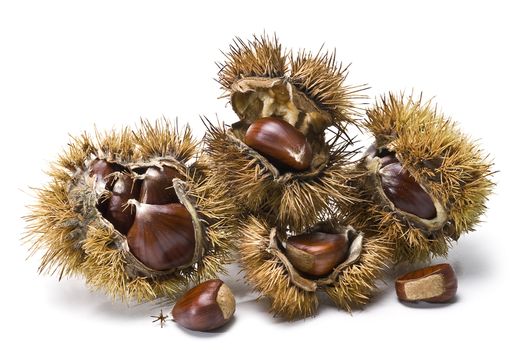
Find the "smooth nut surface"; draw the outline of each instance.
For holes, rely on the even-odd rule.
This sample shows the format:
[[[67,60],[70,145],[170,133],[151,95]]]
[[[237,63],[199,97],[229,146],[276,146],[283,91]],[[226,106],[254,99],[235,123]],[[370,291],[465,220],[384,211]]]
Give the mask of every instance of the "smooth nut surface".
[[[167,166],[163,166],[162,168],[154,167],[149,167],[143,176],[143,180],[140,193],[140,202],[148,204],[161,204],[178,203],[179,201],[172,186],[173,186],[172,179],[181,177],[180,173],[176,170]]]
[[[190,263],[194,255],[195,243],[195,237],[193,224],[191,215],[183,205],[178,203],[161,205],[144,204],[134,201],[133,206],[136,213],[134,222],[127,235],[129,248],[132,254],[146,266],[155,270],[167,270]]]
[[[89,176],[94,177],[95,186],[98,192],[102,192],[103,190],[107,189],[107,185],[111,180],[110,175],[116,172],[122,171],[122,167],[115,163],[112,163],[102,159],[96,159],[92,161],[89,167]]]
[[[422,187],[416,181],[408,171],[402,167],[401,163],[397,162],[392,162],[382,167],[379,172],[381,177],[381,183],[385,194],[394,205],[399,209],[427,220],[434,219],[437,215],[436,208],[432,199]]]
[[[235,311],[236,302],[233,294],[229,287],[219,279],[214,279],[202,283],[187,291],[183,296],[179,298],[172,310],[172,315],[175,322],[188,329],[198,331],[209,331],[220,327],[227,323],[232,317]]]
[[[111,182],[109,183],[111,190],[107,198],[103,199],[99,208],[104,218],[111,222],[116,230],[125,235],[132,225],[134,218],[134,210],[127,204],[129,200],[137,198],[140,190],[139,183],[133,180],[131,176],[125,173],[120,173],[117,175],[113,176]]]
[[[320,232],[288,237],[285,254],[293,266],[299,271],[311,276],[320,277],[329,274],[339,264],[345,259],[348,251],[349,243],[346,235],[338,234],[331,234]]]
[[[439,264],[408,273],[398,278],[395,284],[398,300],[413,302],[420,301],[433,302],[437,303],[450,301],[456,295],[457,289],[457,281],[453,268],[448,264]]]
[[[257,120],[250,125],[245,135],[245,144],[257,151],[266,157],[277,167],[287,167],[293,170],[300,171],[306,170],[310,167],[312,159],[312,150],[310,145],[303,134],[297,129],[285,121],[277,118],[269,117],[265,117]]]

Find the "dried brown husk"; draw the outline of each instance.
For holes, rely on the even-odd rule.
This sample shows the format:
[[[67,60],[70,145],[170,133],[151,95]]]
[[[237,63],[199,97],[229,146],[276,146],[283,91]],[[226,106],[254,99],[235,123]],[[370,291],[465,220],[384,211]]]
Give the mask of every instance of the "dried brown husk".
[[[329,212],[333,201],[353,198],[342,168],[349,165],[356,151],[351,137],[347,135],[347,124],[353,124],[361,111],[358,100],[365,97],[361,93],[366,87],[362,85],[348,86],[345,82],[349,68],[335,61],[335,53],[321,51],[314,55],[303,50],[294,55],[283,49],[277,38],[264,35],[249,41],[236,39],[225,56],[225,62],[219,64],[220,68],[218,79],[240,121],[228,126],[207,124],[208,131],[205,140],[205,149],[214,170],[214,175],[229,186],[231,198],[240,208],[255,212],[261,212],[289,225],[292,230],[300,231],[314,224],[317,214]],[[311,147],[313,155],[310,167],[306,170],[298,172],[283,170],[274,165],[265,157],[244,143],[245,134],[250,125],[257,120],[266,117],[280,118],[293,126],[303,134]]]
[[[240,226],[240,258],[245,274],[246,281],[264,297],[268,298],[270,302],[270,312],[288,320],[295,320],[315,315],[319,306],[318,293],[325,292],[328,296],[339,308],[349,311],[368,302],[376,287],[375,283],[381,276],[392,253],[389,241],[381,237],[367,237],[348,226],[335,220],[328,220],[315,225],[304,232],[297,232],[291,233],[280,227],[274,226],[265,219],[251,215],[243,220]],[[344,233],[351,237],[351,245],[347,259],[343,262],[328,276],[312,280],[302,275],[295,270],[284,254],[281,246],[289,234],[306,234],[319,230],[335,233]]]
[[[435,256],[446,256],[449,248],[464,233],[474,230],[486,208],[486,201],[493,188],[492,175],[492,162],[485,156],[476,143],[460,132],[455,124],[436,111],[430,102],[423,103],[421,98],[406,97],[402,94],[396,95],[391,93],[383,98],[367,114],[368,118],[363,126],[375,136],[374,149],[383,149],[394,152],[402,165],[431,197],[437,210],[437,216],[432,220],[424,220],[397,208],[384,194],[377,173],[376,159],[372,155],[366,154],[353,172],[361,172],[362,176],[355,176],[352,185],[361,189],[359,193],[361,202],[358,206],[350,203],[344,207],[350,222],[357,228],[381,235],[391,241],[395,245],[395,262],[408,262],[426,261]]]
[[[286,223],[294,231],[302,231],[316,223],[318,215],[332,212],[332,203],[340,201],[350,201],[355,198],[354,189],[348,181],[352,174],[345,169],[352,164],[352,157],[357,153],[352,148],[352,141],[346,139],[344,134],[334,135],[331,140],[324,144],[326,163],[308,171],[299,173],[289,172],[282,173],[263,156],[247,146],[228,128],[224,124],[216,126],[207,123],[208,131],[204,139],[208,165],[215,180],[227,184],[229,188],[229,199],[243,211],[258,212],[270,216],[279,222]]]
[[[105,133],[96,132],[95,138],[85,134],[72,140],[64,155],[51,165],[49,185],[36,190],[37,200],[27,217],[28,229],[25,239],[33,243],[31,251],[43,250],[44,254],[40,266],[39,272],[58,273],[60,277],[75,275],[83,276],[91,287],[102,290],[115,299],[126,301],[147,301],[162,297],[173,297],[185,289],[188,284],[213,277],[219,272],[224,272],[224,264],[232,259],[230,253],[235,240],[231,239],[230,228],[236,216],[235,207],[224,200],[227,189],[223,184],[217,183],[207,175],[208,171],[205,165],[199,162],[197,145],[188,127],[181,128],[164,119],[151,123],[144,120],[135,131],[129,128]],[[94,187],[93,180],[89,175],[89,164],[96,159],[101,159],[120,164],[129,170],[146,166],[171,166],[181,174],[181,178],[173,180],[173,186],[180,200],[191,213],[198,243],[193,260],[189,265],[167,271],[155,271],[143,265],[129,250],[125,236],[116,230],[109,221],[104,219],[97,208],[100,198],[106,194]]]
[[[335,52],[330,53],[320,49],[316,55],[303,50],[293,54],[283,48],[275,35],[273,38],[263,35],[248,41],[236,38],[225,54],[225,61],[218,64],[220,68],[218,80],[225,92],[225,96],[230,98],[233,108],[241,120],[249,124],[256,119],[272,115],[281,117],[307,136],[311,134],[320,135],[328,126],[343,127],[347,123],[353,123],[360,113],[359,100],[367,97],[361,94],[367,87],[363,85],[349,85],[345,83],[349,67],[337,62]]]

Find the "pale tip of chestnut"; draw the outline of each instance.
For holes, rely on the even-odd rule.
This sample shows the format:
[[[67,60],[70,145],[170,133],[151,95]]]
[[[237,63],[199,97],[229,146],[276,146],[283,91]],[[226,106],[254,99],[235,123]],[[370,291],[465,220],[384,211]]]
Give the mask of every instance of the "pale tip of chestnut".
[[[438,303],[449,302],[455,297],[457,290],[457,279],[454,271],[449,264],[440,264],[431,266],[408,273],[398,278],[395,283],[396,293],[399,300],[409,302],[426,301],[424,302]]]
[[[178,300],[173,308],[172,313],[174,321],[183,327],[195,331],[210,331],[221,327],[230,321],[235,311],[236,303],[234,295],[228,286],[222,281],[218,279],[214,279],[202,283],[189,290],[182,296]]]

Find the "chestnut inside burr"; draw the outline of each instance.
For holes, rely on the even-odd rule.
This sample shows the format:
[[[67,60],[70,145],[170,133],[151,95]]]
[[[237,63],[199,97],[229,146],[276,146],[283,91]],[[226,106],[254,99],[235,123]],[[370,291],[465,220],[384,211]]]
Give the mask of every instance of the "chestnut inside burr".
[[[146,170],[142,176],[143,178],[140,193],[140,202],[148,204],[160,204],[179,203],[179,199],[177,197],[175,192],[172,188],[172,180],[175,178],[180,178],[181,174],[175,169],[165,166],[161,168],[152,166],[146,169]]]
[[[347,258],[349,244],[347,236],[343,234],[333,234],[321,232],[312,233],[289,237],[286,243],[286,247],[285,254],[295,269],[306,276],[312,278],[316,278],[329,275],[334,269],[338,265]]]
[[[320,287],[334,284],[342,270],[358,261],[362,253],[363,233],[348,225],[342,225],[331,222],[320,222],[308,230],[295,236],[288,236],[290,232],[281,232],[275,226],[270,230],[268,252],[272,254],[283,264],[293,285],[307,292],[314,292]]]
[[[97,207],[103,217],[120,233],[126,236],[130,252],[149,269],[163,271],[186,265],[192,261],[195,250],[195,234],[191,215],[180,201],[173,187],[173,179],[182,177],[179,171],[170,166],[162,165],[141,166],[134,169],[100,159],[94,159],[89,168],[89,174],[93,179],[95,188],[102,190]]]
[[[432,199],[424,189],[414,178],[407,169],[405,169],[397,157],[395,153],[386,149],[380,149],[375,152],[375,156],[379,157],[380,163],[379,173],[381,180],[381,184],[383,191],[389,200],[393,203],[395,207],[403,211],[417,216],[423,219],[430,220],[436,218],[437,214],[436,208]]]
[[[310,168],[313,156],[312,150],[311,146],[304,135],[300,131],[290,124],[282,119],[274,117],[265,117],[257,120],[250,125],[245,134],[244,143],[261,154],[272,164],[282,172],[294,172],[305,171]]]

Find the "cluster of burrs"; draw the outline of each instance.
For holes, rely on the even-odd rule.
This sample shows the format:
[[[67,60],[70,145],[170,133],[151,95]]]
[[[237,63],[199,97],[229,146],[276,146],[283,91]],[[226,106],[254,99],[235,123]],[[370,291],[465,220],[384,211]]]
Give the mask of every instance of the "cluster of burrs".
[[[50,168],[51,183],[37,191],[37,202],[31,209],[27,238],[33,241],[33,250],[44,249],[41,271],[56,271],[61,275],[83,275],[88,284],[122,300],[146,301],[164,297],[176,298],[190,286],[216,277],[237,254],[247,283],[270,302],[270,312],[290,320],[312,316],[317,312],[320,293],[325,293],[337,307],[348,311],[369,301],[386,267],[401,262],[425,262],[436,256],[445,256],[453,241],[474,228],[485,210],[485,203],[492,190],[492,165],[479,148],[428,101],[401,93],[389,93],[378,99],[373,107],[363,109],[367,85],[347,85],[348,67],[337,62],[334,54],[320,50],[316,55],[306,51],[294,52],[284,49],[275,37],[260,36],[249,41],[235,40],[220,66],[218,80],[239,121],[216,125],[204,119],[207,132],[202,142],[195,142],[188,127],[180,128],[164,119],[152,123],[145,121],[136,128],[75,137],[66,152]],[[358,131],[372,134],[374,142],[364,151],[354,143]],[[221,283],[216,282],[215,293],[200,291],[197,298],[231,302],[229,297],[220,299]],[[181,319],[183,312],[172,310]]]

